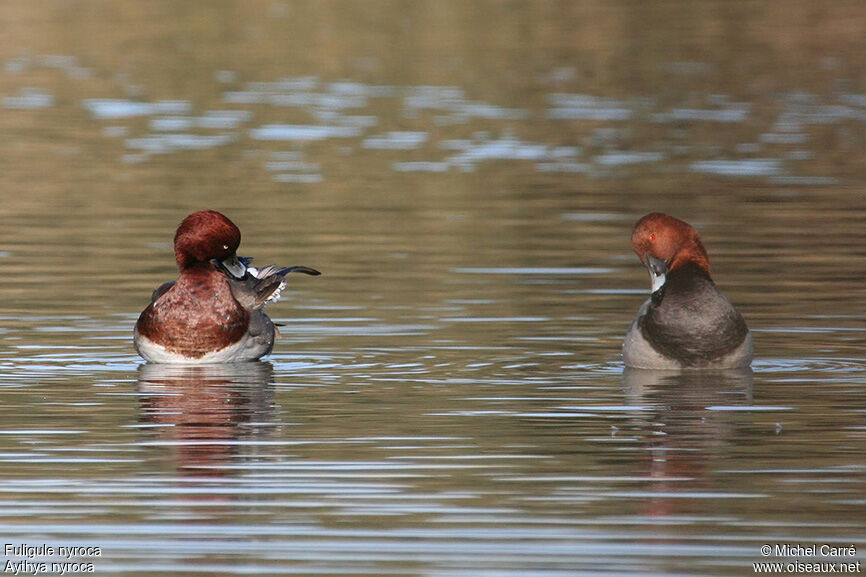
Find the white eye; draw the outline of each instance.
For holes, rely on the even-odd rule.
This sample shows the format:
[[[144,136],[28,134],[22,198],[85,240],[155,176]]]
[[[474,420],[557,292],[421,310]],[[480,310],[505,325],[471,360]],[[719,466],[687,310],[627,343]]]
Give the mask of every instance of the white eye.
[[[224,250],[228,250],[229,246],[227,245],[223,245],[223,248]]]

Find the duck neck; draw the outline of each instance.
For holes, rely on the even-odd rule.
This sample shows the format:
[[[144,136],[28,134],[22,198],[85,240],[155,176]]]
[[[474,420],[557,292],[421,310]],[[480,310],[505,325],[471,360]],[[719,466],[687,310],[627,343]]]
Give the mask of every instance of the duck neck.
[[[179,267],[182,275],[187,274],[191,274],[198,275],[211,273],[216,271],[215,267],[211,262],[195,261],[184,263]]]
[[[709,277],[710,268],[708,254],[700,238],[694,232],[684,239],[675,257],[669,266],[669,271],[672,272],[680,268],[688,269],[692,265],[702,269],[704,275]]]
[[[712,282],[708,267],[702,262],[692,260],[688,260],[677,264],[678,260],[674,262],[670,270],[667,274],[667,285],[670,280],[675,280],[695,278],[702,278]]]

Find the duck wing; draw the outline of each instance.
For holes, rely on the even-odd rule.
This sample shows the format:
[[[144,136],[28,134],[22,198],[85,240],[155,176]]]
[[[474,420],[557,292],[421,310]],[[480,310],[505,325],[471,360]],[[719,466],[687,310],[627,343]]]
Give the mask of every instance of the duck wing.
[[[299,272],[314,276],[321,274],[318,270],[303,266],[281,267],[270,265],[262,268],[248,267],[244,278],[240,279],[227,278],[234,297],[241,305],[250,310],[261,310],[268,302],[276,302],[280,298],[282,289],[286,286],[285,277],[292,272]]]
[[[155,289],[152,293],[152,298],[151,302],[154,302],[171,289],[175,285],[175,281],[170,281],[162,284]]]

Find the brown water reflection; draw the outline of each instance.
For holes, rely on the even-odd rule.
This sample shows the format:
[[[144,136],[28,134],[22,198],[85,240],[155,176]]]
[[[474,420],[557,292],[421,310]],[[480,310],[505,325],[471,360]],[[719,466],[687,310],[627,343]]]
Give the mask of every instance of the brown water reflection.
[[[238,443],[263,437],[262,430],[268,431],[279,424],[272,421],[274,411],[271,386],[272,365],[262,362],[194,367],[182,367],[144,363],[139,368],[138,391],[140,395],[142,423],[156,426],[162,443],[174,449],[178,470],[184,474],[205,476],[226,474],[219,466],[231,464],[238,455]]]
[[[0,464],[0,533],[15,541],[103,546],[102,574],[239,574],[504,576],[719,574],[749,573],[765,542],[864,544],[864,339],[866,50],[866,10],[860,2],[345,2],[54,2],[9,4],[0,14],[0,217]],[[190,371],[141,366],[131,344],[132,325],[154,286],[175,273],[170,239],[183,216],[206,206],[227,213],[243,232],[242,252],[264,263],[304,262],[325,272],[322,283],[289,285],[288,299],[268,309],[286,328],[268,363]],[[711,255],[714,278],[755,331],[756,361],[751,375],[649,376],[623,370],[619,352],[623,335],[650,287],[627,241],[634,220],[653,209],[673,213],[697,226]]]
[[[693,512],[691,501],[686,496],[690,493],[714,493],[716,486],[709,478],[713,466],[731,450],[732,436],[735,432],[735,423],[731,418],[731,411],[751,410],[753,375],[751,370],[710,373],[671,373],[625,368],[623,377],[629,404],[642,409],[635,413],[635,426],[640,433],[638,438],[647,452],[647,475],[659,482],[652,485],[647,501],[647,514],[656,517],[668,517]]]

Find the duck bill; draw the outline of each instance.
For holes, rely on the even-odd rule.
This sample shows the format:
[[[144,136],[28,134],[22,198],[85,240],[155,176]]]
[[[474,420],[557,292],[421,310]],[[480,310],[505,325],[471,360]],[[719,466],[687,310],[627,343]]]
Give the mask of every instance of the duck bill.
[[[239,279],[243,279],[247,271],[246,261],[243,257],[239,258],[236,254],[233,254],[226,259],[213,261],[217,268],[233,278]]]
[[[645,263],[650,275],[652,286],[651,293],[656,293],[663,287],[666,280],[666,274],[668,271],[667,263],[663,260],[648,254],[645,257]]]

